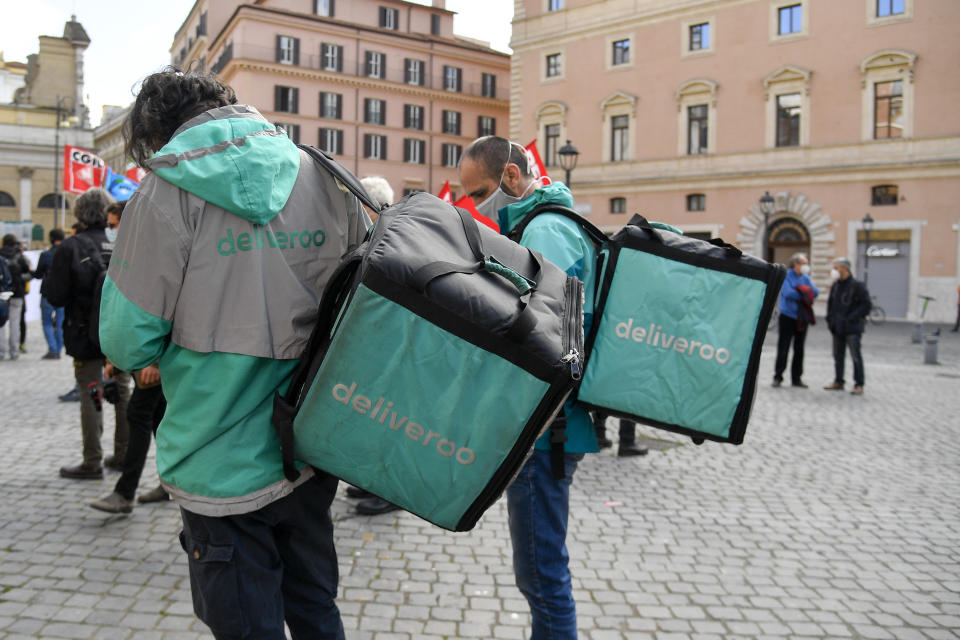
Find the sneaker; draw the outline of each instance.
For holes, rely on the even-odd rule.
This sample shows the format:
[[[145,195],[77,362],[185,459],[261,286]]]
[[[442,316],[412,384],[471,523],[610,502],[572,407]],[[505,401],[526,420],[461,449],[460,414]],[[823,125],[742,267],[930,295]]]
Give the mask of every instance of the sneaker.
[[[355,486],[348,486],[346,490],[346,495],[351,498],[366,499],[375,497],[374,494]]]
[[[91,502],[89,506],[95,509],[109,513],[131,513],[133,508],[133,501],[125,498],[115,491],[105,497]]]
[[[617,457],[625,457],[644,456],[648,454],[648,449],[639,447],[635,444],[621,444],[618,448]]]
[[[825,390],[843,390],[844,388],[844,384],[836,382],[834,382],[824,387]]]
[[[777,388],[781,386],[782,384],[782,378],[779,378],[775,377],[771,385],[772,387]]]
[[[60,468],[59,473],[61,477],[75,479],[103,479],[103,468],[98,466],[96,467],[81,463],[75,466],[65,466]]]
[[[801,388],[805,388],[803,389],[809,388],[807,384],[806,384],[801,381],[796,381],[798,382],[792,382],[791,385],[792,387]]]
[[[63,402],[69,402],[80,401],[80,394],[78,389],[76,387],[68,393],[58,396],[59,400]]]
[[[169,501],[170,499],[169,495],[161,485],[159,485],[152,490],[139,494],[138,501],[142,504]]]
[[[60,359],[60,355],[57,353],[52,351],[48,351],[41,359],[44,360],[49,360]]]
[[[19,344],[19,349],[20,353],[26,354],[27,352],[27,350],[25,344],[21,344],[20,346]]]
[[[852,394],[850,395],[862,395],[863,393],[863,387],[859,385],[856,385],[850,393]]]

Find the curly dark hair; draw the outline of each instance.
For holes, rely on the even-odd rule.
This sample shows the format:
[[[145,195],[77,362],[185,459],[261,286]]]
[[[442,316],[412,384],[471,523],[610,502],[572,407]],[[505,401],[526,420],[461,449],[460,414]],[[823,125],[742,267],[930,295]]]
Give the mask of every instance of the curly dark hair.
[[[152,155],[169,141],[178,127],[191,118],[209,109],[236,103],[237,99],[233,89],[219,80],[213,75],[193,71],[183,72],[170,67],[144,78],[134,103],[124,123],[123,132],[126,143],[126,152],[138,165],[143,166]]]

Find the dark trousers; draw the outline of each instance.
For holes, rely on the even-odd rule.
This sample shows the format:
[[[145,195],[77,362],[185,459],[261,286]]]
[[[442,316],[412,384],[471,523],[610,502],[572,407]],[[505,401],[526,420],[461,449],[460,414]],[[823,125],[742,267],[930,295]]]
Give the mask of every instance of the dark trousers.
[[[958,309],[957,318],[955,324],[952,331],[956,331],[960,330],[960,304],[958,304]]]
[[[163,417],[166,405],[161,385],[144,389],[135,388],[127,408],[127,420],[129,427],[129,437],[121,476],[115,486],[115,491],[129,500],[133,500],[146,461],[151,439]]]
[[[621,418],[619,421],[619,441],[621,445],[632,446],[636,441],[636,422]],[[605,439],[605,426],[608,415],[598,411],[595,417],[594,424],[596,436],[598,441]]]
[[[801,382],[803,371],[804,347],[807,330],[799,331],[797,327],[797,320],[781,313],[779,317],[779,335],[774,380],[782,381],[787,362],[790,345],[793,344],[793,357],[791,369],[791,382],[796,384]]]
[[[854,384],[858,386],[864,386],[864,369],[861,351],[861,334],[849,334],[843,335],[833,334],[833,353],[835,364],[835,383],[844,384],[845,354],[849,348],[853,365]]]
[[[181,509],[183,524],[180,540],[188,558],[191,587],[195,614],[210,627],[216,639],[283,640],[285,620],[294,640],[343,640],[344,632],[339,611],[335,603],[338,579],[338,567],[333,538],[333,525],[329,509],[338,485],[337,478],[325,475],[308,480],[287,496],[258,510],[241,515],[220,517],[203,516]]]

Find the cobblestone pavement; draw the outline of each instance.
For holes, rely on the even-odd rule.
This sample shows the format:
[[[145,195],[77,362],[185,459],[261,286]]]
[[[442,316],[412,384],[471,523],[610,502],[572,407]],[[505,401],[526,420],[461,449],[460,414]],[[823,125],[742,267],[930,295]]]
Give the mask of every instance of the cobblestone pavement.
[[[698,447],[672,434],[642,428],[653,450],[646,458],[619,459],[609,450],[584,460],[574,480],[569,538],[581,638],[680,640],[779,638],[949,639],[960,634],[960,336],[945,331],[939,346],[940,365],[922,365],[922,345],[911,344],[908,324],[871,327],[864,338],[867,384],[863,398],[820,389],[833,378],[828,336],[822,323],[815,326],[807,347],[807,390],[770,387],[774,350],[771,339],[764,348],[759,392],[744,446],[736,447],[708,443]],[[38,323],[29,325],[29,352],[16,362],[0,361],[0,487],[0,638],[210,638],[192,612],[185,557],[178,545],[179,515],[173,504],[138,506],[130,517],[107,517],[86,504],[112,490],[115,473],[100,482],[59,479],[58,466],[79,461],[80,441],[77,404],[56,401],[72,384],[71,360],[40,361],[44,346]],[[349,639],[522,638],[529,632],[527,606],[514,586],[504,503],[495,505],[471,534],[449,534],[403,512],[373,517],[356,516],[342,488],[334,507],[341,572],[340,604]],[[143,486],[155,486],[155,467],[151,456]]]

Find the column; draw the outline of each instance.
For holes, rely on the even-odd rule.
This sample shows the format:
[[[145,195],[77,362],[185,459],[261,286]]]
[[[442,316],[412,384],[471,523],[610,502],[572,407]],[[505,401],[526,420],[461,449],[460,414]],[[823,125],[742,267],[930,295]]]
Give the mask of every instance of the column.
[[[18,172],[20,177],[19,192],[19,202],[20,220],[30,220],[32,209],[32,180],[34,169],[30,167],[18,167]]]

